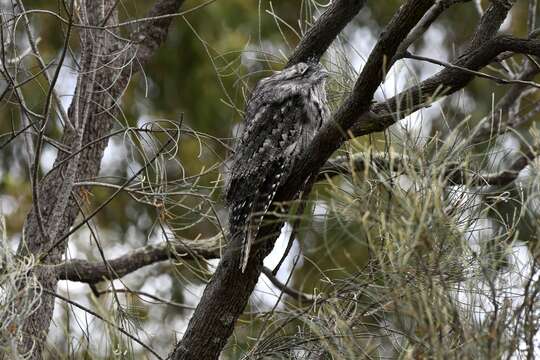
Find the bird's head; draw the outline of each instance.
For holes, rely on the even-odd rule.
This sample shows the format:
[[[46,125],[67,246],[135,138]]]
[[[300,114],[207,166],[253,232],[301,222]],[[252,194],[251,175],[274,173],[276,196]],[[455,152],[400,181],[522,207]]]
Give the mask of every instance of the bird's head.
[[[291,98],[296,95],[307,96],[311,91],[324,92],[325,80],[328,76],[328,72],[319,64],[314,62],[301,62],[274,73],[274,74],[259,81],[248,101],[247,113],[256,113],[258,107],[268,103],[276,102],[281,103],[284,99]]]
[[[316,63],[308,63],[301,62],[276,73],[268,78],[268,80],[273,81],[292,81],[317,83],[324,81],[328,77],[328,73],[320,64]]]

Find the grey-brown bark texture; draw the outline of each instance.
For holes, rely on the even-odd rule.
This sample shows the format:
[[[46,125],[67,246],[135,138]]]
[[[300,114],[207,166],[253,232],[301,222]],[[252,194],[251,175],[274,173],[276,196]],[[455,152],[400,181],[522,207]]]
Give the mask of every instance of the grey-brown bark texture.
[[[43,266],[36,267],[35,274],[42,288],[52,293],[56,292],[58,278],[55,270],[50,266],[60,262],[67,245],[67,240],[57,242],[69,231],[79,212],[74,184],[77,180],[93,178],[98,174],[107,140],[97,141],[106,137],[112,127],[118,111],[117,102],[127,86],[130,76],[139,69],[140,64],[146,63],[165,38],[171,19],[167,18],[147,23],[141,32],[145,36],[137,36],[138,46],[127,52],[127,43],[115,36],[116,30],[83,29],[80,33],[81,52],[80,63],[80,74],[77,82],[76,93],[67,113],[73,127],[66,126],[61,142],[70,152],[60,152],[54,164],[55,170],[45,176],[38,185],[38,190],[42,229],[35,211],[31,211],[27,218],[24,228],[24,237],[16,253],[21,256],[31,255],[40,259]],[[33,359],[40,359],[48,332],[54,308],[54,298],[36,289],[36,296],[40,297],[40,306],[23,324],[24,337],[19,344],[20,353],[31,351]],[[77,20],[84,24],[99,26],[108,25],[117,23],[116,1],[81,1],[80,14]],[[176,12],[184,0],[165,0],[156,2],[149,15],[152,16]],[[138,62],[132,62],[135,54]]]

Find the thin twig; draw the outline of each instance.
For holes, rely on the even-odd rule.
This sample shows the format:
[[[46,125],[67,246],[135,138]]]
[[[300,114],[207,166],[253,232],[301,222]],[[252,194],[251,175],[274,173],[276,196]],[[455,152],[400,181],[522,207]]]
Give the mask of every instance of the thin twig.
[[[111,326],[112,326],[122,333],[149,351],[160,360],[166,360],[163,358],[149,346],[116,324],[106,319],[97,313],[90,309],[72,300],[54,292],[50,291],[46,289],[41,289],[42,292],[57,298],[78,308],[90,314]]]
[[[72,234],[87,223],[88,221],[96,215],[107,205],[136,178],[149,166],[160,156],[163,151],[172,141],[170,138],[148,162],[147,162],[119,188],[115,191],[99,206],[93,211],[84,219],[78,224],[74,226],[64,235],[60,238],[54,242],[54,244],[45,251],[40,257],[41,260],[48,255],[55,248],[65,240]]]

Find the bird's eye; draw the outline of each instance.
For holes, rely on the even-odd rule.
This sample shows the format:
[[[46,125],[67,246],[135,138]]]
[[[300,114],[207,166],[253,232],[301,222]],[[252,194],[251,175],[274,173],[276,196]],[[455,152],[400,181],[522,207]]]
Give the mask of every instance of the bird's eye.
[[[298,70],[300,74],[301,75],[305,74],[308,69],[308,66],[306,64],[302,63],[300,65],[299,63]]]

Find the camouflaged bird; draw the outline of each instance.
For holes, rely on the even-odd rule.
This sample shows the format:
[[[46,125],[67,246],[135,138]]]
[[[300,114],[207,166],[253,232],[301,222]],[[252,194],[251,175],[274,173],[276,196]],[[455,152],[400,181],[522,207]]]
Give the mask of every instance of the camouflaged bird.
[[[242,244],[240,266],[243,273],[248,263],[250,250],[256,238],[264,216],[268,211],[276,193],[286,180],[299,155],[305,150],[329,114],[326,97],[325,84],[327,73],[319,64],[299,63],[259,81],[248,100],[245,116],[245,126],[232,158],[228,183],[226,189],[226,200],[229,210],[229,229],[233,239],[240,235]]]

